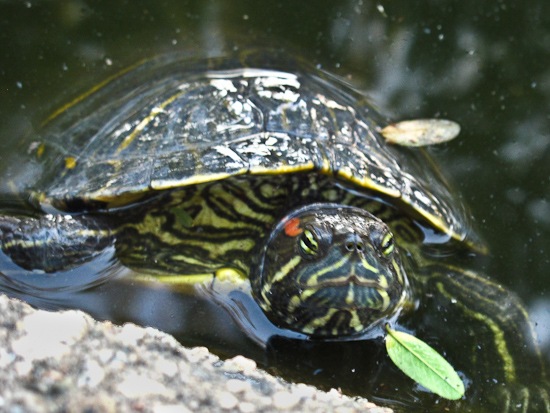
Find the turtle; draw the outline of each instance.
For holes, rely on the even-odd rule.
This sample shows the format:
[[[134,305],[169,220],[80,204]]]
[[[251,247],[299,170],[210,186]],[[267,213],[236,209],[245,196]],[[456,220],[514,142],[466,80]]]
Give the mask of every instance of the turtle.
[[[461,204],[427,150],[394,144],[383,137],[388,122],[352,84],[302,59],[257,52],[198,59],[178,54],[165,55],[139,63],[111,77],[60,108],[47,118],[39,133],[28,138],[4,170],[0,241],[3,256],[0,271],[16,285],[24,285],[31,275],[47,285],[54,276],[87,265],[109,249],[121,265],[137,270],[144,278],[179,286],[223,280],[249,285],[249,296],[273,326],[315,343],[368,340],[379,336],[387,325],[439,338],[441,344],[451,331],[462,329],[465,343],[455,354],[445,354],[471,383],[463,401],[455,402],[459,409],[477,403],[477,398],[494,398],[503,411],[515,411],[517,405],[547,411],[550,404],[543,364],[524,305],[515,295],[479,271],[473,263],[487,251],[465,206]]]

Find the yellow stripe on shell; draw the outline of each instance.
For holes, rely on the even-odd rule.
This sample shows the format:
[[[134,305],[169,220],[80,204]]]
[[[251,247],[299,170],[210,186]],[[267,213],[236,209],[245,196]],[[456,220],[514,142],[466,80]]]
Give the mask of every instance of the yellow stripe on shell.
[[[223,172],[203,175],[199,174],[187,177],[183,179],[165,180],[153,180],[150,185],[152,190],[162,190],[169,189],[186,186],[196,185],[204,183],[208,183],[220,180],[226,179],[232,176],[242,175],[246,173],[248,169],[242,169],[242,170],[232,173]]]
[[[155,105],[151,110],[148,116],[141,120],[138,125],[135,126],[132,132],[127,136],[126,136],[117,149],[117,154],[118,154],[128,147],[139,134],[152,120],[156,118],[158,114],[163,113],[165,107],[184,94],[188,91],[181,91],[173,95],[158,105]]]
[[[351,170],[347,168],[343,168],[338,171],[337,175],[342,178],[357,185],[368,189],[372,189],[376,191],[394,198],[401,198],[401,192],[397,190],[391,190],[390,188],[380,185],[372,180],[365,177],[360,178],[353,174]]]
[[[406,203],[414,207],[414,204],[411,199],[404,197],[400,191],[391,189],[385,186],[383,186],[366,177],[358,177],[354,175],[352,171],[347,168],[343,168],[338,171],[337,175],[342,178],[364,188],[373,190],[382,194],[395,198],[401,199]],[[464,241],[464,237],[456,232],[442,219],[424,209],[418,208],[414,208],[417,213],[418,213],[432,225],[437,229],[450,236],[454,239],[462,242]],[[478,247],[474,244],[470,245],[471,247],[483,252],[483,248]]]
[[[320,172],[324,174],[328,174],[331,173],[332,169],[330,163],[328,159],[324,158],[322,164],[321,169],[320,167]]]
[[[315,169],[315,164],[312,162],[308,162],[295,165],[282,165],[276,168],[263,167],[259,166],[253,166],[248,172],[253,175],[273,175],[286,174],[300,172],[305,172],[310,171]]]
[[[235,176],[248,174],[253,175],[277,175],[311,171],[315,169],[315,164],[312,162],[308,162],[296,165],[283,165],[276,168],[271,168],[258,166],[254,166],[250,168],[243,168],[233,172],[224,172],[208,174],[198,174],[181,179],[167,180],[153,180],[150,185],[153,190],[161,190],[212,182],[225,179]],[[328,161],[327,162],[327,168],[329,168]]]
[[[143,59],[132,65],[122,70],[107,78],[90,89],[75,98],[71,101],[64,105],[59,108],[51,114],[42,122],[41,127],[43,127],[52,121],[60,115],[68,110],[91,95],[98,91],[111,82],[146,62],[149,59]]]

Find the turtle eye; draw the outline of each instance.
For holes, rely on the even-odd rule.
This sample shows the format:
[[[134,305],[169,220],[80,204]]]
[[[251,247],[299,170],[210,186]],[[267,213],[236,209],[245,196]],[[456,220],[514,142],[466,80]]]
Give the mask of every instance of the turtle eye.
[[[299,241],[299,246],[303,254],[307,256],[316,256],[319,248],[319,244],[314,233],[310,229],[305,229],[300,236]]]
[[[383,255],[388,256],[393,252],[395,247],[394,242],[394,238],[392,233],[388,232],[382,239],[380,246],[382,251]]]

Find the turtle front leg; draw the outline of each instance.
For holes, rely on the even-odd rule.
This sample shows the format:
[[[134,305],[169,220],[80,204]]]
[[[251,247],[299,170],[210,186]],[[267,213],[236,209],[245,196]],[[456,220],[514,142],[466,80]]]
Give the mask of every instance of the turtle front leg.
[[[79,266],[90,260],[114,242],[114,234],[97,220],[89,217],[65,215],[53,215],[49,214],[37,217],[0,216],[0,246],[3,251],[13,262],[24,270],[35,271],[42,271],[49,273],[63,271]]]
[[[466,345],[456,360],[462,359],[465,371],[472,381],[469,393],[477,393],[484,403],[505,413],[520,412],[550,412],[550,381],[546,372],[546,364],[537,345],[537,340],[526,309],[523,304],[515,294],[477,272],[461,268],[456,270],[450,266],[446,268],[430,268],[435,276],[430,279],[434,297],[448,302],[437,308],[447,308],[444,318],[453,320],[456,327],[446,332],[446,336],[453,337],[457,343],[462,342]]]

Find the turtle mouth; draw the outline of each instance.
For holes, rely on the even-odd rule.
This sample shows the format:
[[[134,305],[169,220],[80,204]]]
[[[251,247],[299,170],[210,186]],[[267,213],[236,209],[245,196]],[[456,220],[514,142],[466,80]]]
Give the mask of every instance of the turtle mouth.
[[[350,276],[345,281],[337,280],[318,284],[314,287],[305,288],[302,292],[301,297],[302,305],[306,308],[321,308],[354,312],[359,311],[370,311],[384,313],[390,308],[392,302],[389,291],[377,282],[372,280],[362,280],[355,276]]]
[[[392,303],[391,293],[386,289],[378,287],[373,287],[376,283],[372,281],[359,283],[338,281],[324,284],[323,288],[313,288],[305,289],[289,307],[289,314],[293,314],[292,322],[293,328],[315,336],[330,337],[354,335],[367,330],[371,327],[377,325],[384,317],[393,312],[395,307]]]
[[[356,287],[371,288],[376,289],[385,290],[384,284],[388,285],[382,281],[360,277],[355,274],[349,274],[341,277],[323,280],[317,280],[313,286],[311,282],[305,285],[302,285],[303,288],[312,289],[333,288],[354,286]]]

